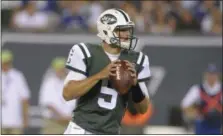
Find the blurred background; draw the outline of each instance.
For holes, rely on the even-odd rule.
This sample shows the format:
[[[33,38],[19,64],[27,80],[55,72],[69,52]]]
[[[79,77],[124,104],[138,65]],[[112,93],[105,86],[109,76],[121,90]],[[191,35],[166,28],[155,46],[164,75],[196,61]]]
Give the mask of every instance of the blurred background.
[[[53,59],[58,56],[62,56],[66,58],[71,47],[75,44],[80,42],[91,43],[97,43],[101,41],[96,36],[97,31],[96,26],[97,17],[105,10],[109,8],[120,8],[127,12],[136,25],[135,30],[136,34],[139,38],[139,42],[136,50],[142,51],[148,55],[150,59],[152,74],[153,76],[148,86],[153,103],[153,114],[143,125],[137,126],[129,126],[123,129],[123,133],[133,130],[132,134],[137,133],[143,134],[168,133],[176,134],[189,133],[193,133],[193,129],[188,129],[184,122],[180,108],[180,103],[190,87],[194,84],[199,84],[202,80],[202,75],[208,63],[215,63],[221,70],[222,66],[222,1],[207,1],[203,0],[191,1],[184,0],[174,1],[170,0],[164,1],[97,1],[93,0],[89,1],[60,1],[52,0],[38,1],[23,0],[19,1],[1,1],[1,18],[2,40],[1,45],[2,49],[10,49],[14,55],[13,66],[22,72],[26,78],[31,95],[29,113],[29,120],[28,127],[25,131],[26,134],[39,134],[40,130],[43,126],[41,107],[39,103],[40,90],[45,78],[50,76],[50,66]]]
[[[190,1],[183,0],[181,1],[170,1],[172,0],[164,1],[97,1],[93,0],[89,1],[58,1],[50,0],[29,2],[29,0],[23,0],[19,1],[2,1],[2,24],[3,28],[8,28],[13,30],[26,31],[31,31],[52,32],[57,30],[75,32],[81,31],[82,32],[89,32],[96,33],[96,20],[102,11],[109,8],[121,8],[129,14],[136,25],[136,32],[156,34],[166,34],[185,33],[189,32],[193,33],[212,34],[222,34],[222,1],[202,1],[204,0]],[[27,18],[32,15],[37,18]]]

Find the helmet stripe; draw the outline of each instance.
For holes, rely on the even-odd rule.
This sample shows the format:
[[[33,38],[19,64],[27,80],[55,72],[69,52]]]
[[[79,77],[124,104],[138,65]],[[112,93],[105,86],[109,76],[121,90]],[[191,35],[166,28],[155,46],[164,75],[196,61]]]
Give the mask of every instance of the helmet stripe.
[[[118,11],[123,15],[127,23],[129,21],[127,16],[126,15],[122,10],[118,9],[115,9]]]

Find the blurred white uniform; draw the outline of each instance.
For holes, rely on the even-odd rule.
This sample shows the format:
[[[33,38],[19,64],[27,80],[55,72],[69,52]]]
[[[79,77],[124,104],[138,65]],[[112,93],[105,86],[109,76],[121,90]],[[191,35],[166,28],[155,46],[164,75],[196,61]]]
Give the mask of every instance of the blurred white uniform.
[[[2,122],[2,128],[21,128],[23,127],[22,104],[22,100],[29,99],[30,97],[30,91],[27,84],[26,80],[22,72],[19,71],[14,68],[11,68],[7,73],[2,71],[2,89],[1,87],[2,95],[2,118],[1,116]]]
[[[75,100],[67,102],[63,99],[62,95],[64,80],[60,79],[54,74],[50,74],[50,77],[46,77],[43,81],[40,92],[39,103],[42,108],[42,115],[44,119],[44,126],[42,132],[44,134],[62,134],[64,131],[66,127],[66,124],[61,124],[55,121],[54,119],[57,119],[57,117],[52,111],[47,108],[49,105],[53,107],[64,117],[72,117],[72,110],[74,109],[75,105]]]
[[[43,81],[46,81],[44,82],[43,82],[41,87],[40,94],[40,100],[39,102],[40,106],[44,107],[50,105],[57,109],[62,115],[66,116],[70,116],[72,115],[72,111],[75,105],[75,101],[71,101],[67,102],[63,99],[62,95],[64,80],[59,79],[57,76],[53,75],[52,75]],[[50,111],[47,109],[45,109],[42,115],[46,118],[53,118],[54,116],[54,114]]]

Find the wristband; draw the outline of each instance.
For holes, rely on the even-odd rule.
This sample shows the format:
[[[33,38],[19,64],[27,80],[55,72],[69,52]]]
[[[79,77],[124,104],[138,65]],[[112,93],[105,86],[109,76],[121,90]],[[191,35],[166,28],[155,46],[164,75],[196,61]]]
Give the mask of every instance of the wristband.
[[[132,87],[131,90],[132,94],[132,98],[133,102],[138,103],[142,101],[145,97],[145,96],[142,91],[141,88],[140,89],[138,82],[137,85]]]

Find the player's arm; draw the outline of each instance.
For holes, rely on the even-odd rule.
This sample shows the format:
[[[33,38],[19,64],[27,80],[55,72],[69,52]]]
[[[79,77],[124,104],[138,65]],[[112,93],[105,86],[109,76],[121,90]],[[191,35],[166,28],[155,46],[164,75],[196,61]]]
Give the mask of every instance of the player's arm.
[[[76,45],[74,45],[70,51],[67,61],[66,66],[70,71],[67,76],[64,83],[63,94],[64,99],[68,101],[69,100],[75,99],[83,95],[89,91],[99,80],[100,79],[99,76],[95,75],[90,77],[87,77],[87,69],[86,64],[84,61],[84,59],[90,55],[89,50],[83,47],[86,45],[78,44]],[[85,55],[87,54],[88,56]],[[88,51],[88,55],[87,53]]]
[[[80,46],[75,46],[71,49],[69,57],[68,56],[67,68],[71,70],[67,76],[65,80],[63,91],[63,95],[64,99],[68,101],[74,99],[75,99],[85,94],[100,80],[109,76],[111,67],[114,67],[114,62],[110,64],[101,71],[93,76],[87,77],[86,65],[83,60],[86,56],[84,55],[90,55],[86,48],[82,48],[82,51],[80,47],[81,46],[83,45],[78,45]],[[82,52],[85,51],[85,53]]]
[[[89,91],[97,82],[101,79],[99,74],[94,75],[90,77],[86,78],[82,80],[74,79],[70,79],[73,78],[75,76],[77,78],[82,76],[77,76],[78,74],[74,72],[70,72],[67,77],[65,81],[65,85],[63,89],[63,95],[64,99],[68,101],[69,100],[75,99],[83,95]],[[80,77],[79,79],[81,79]]]
[[[199,98],[199,90],[198,86],[192,86],[182,101],[181,106],[181,108],[183,112],[186,117],[186,118],[190,119],[194,119],[196,118],[198,113],[197,109],[194,105]]]
[[[64,99],[68,101],[71,100],[75,99],[87,93],[98,81],[108,77],[111,74],[110,70],[115,70],[115,62],[113,62],[103,69],[103,70],[96,74],[87,78],[86,76],[82,75],[79,73],[71,71],[68,75],[65,80],[65,85],[63,89],[63,95]]]
[[[132,99],[134,103],[135,107],[137,111],[138,112],[144,114],[142,113],[146,113],[150,102],[148,91],[147,87],[146,86],[145,81],[149,80],[151,75],[149,65],[149,60],[147,55],[143,55],[140,51],[140,54],[138,58],[137,63],[138,65],[142,66],[142,70],[139,73],[137,77],[136,74],[135,68],[129,65],[129,70],[132,71],[132,77],[133,77],[135,81],[135,85],[133,87],[132,86],[130,90],[132,93]]]
[[[146,113],[148,109],[150,101],[148,93],[148,90],[146,86],[145,82],[140,82],[142,83],[139,83],[135,86],[132,88],[132,99],[134,103],[134,106],[137,111],[138,112],[142,114]],[[147,95],[146,93],[147,91]]]

